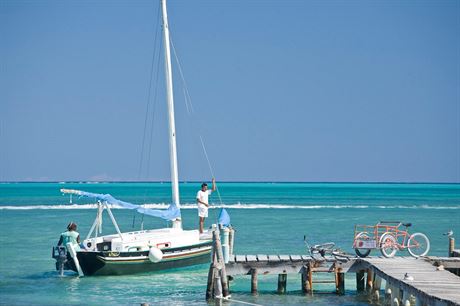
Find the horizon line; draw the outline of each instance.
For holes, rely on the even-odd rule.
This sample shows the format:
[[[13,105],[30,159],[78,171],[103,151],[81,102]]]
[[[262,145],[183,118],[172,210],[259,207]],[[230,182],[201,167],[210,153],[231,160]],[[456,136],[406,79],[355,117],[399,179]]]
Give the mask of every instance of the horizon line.
[[[294,183],[329,184],[460,184],[460,182],[439,182],[417,181],[290,181],[286,180],[278,181],[269,181],[259,180],[252,181],[240,180],[242,181],[234,180],[223,180],[221,181],[217,181],[215,182],[228,183]],[[48,181],[34,180],[20,180],[16,181],[0,181],[0,184],[9,183],[75,183],[79,184],[83,183],[87,184],[92,183],[172,183],[168,180],[155,180],[151,181],[137,180],[82,180],[58,181],[52,180]],[[207,182],[208,180],[201,181],[195,180],[182,180],[178,183],[198,183]]]

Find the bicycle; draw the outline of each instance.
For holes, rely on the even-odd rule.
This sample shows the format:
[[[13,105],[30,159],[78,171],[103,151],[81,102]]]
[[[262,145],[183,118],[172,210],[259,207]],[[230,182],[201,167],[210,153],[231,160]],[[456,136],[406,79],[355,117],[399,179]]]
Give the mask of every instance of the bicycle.
[[[410,223],[403,223],[399,221],[381,221],[374,225],[355,225],[355,229],[353,247],[356,253],[360,257],[367,257],[373,249],[380,249],[380,251],[384,257],[389,258],[394,257],[397,251],[407,249],[410,255],[416,258],[424,256],[429,252],[430,246],[430,242],[427,236],[422,233],[416,233],[410,234],[407,229],[413,225]],[[401,226],[405,226],[404,230],[399,229]]]
[[[327,260],[326,255],[330,255],[330,256],[334,257],[335,260],[343,261],[347,261],[349,260],[351,256],[347,254],[338,248],[335,247],[335,243],[333,242],[329,242],[320,244],[312,245],[309,244],[306,238],[306,236],[304,236],[304,242],[310,255],[314,258],[318,254],[322,257]]]

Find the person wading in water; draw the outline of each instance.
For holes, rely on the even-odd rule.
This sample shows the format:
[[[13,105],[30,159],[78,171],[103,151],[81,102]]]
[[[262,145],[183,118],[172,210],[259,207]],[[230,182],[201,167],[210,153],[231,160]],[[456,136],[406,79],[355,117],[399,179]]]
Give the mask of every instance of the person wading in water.
[[[67,227],[67,231],[62,233],[60,237],[60,239],[58,243],[58,246],[63,245],[67,247],[67,243],[72,243],[76,251],[80,251],[80,238],[79,233],[75,230],[77,230],[77,224],[73,222],[70,222]]]

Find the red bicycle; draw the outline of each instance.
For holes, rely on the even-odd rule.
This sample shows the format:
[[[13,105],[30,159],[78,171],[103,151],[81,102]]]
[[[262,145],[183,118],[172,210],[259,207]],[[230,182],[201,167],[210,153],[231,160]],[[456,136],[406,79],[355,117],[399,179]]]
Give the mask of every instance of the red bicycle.
[[[429,252],[430,244],[428,237],[422,233],[416,233],[410,234],[407,229],[413,224],[409,223],[403,223],[399,221],[381,221],[374,225],[355,225],[353,248],[359,257],[367,257],[373,249],[380,249],[383,256],[389,258],[395,256],[397,251],[407,249],[410,255],[417,258],[417,257],[424,256]],[[405,227],[405,229],[400,229],[401,225]]]

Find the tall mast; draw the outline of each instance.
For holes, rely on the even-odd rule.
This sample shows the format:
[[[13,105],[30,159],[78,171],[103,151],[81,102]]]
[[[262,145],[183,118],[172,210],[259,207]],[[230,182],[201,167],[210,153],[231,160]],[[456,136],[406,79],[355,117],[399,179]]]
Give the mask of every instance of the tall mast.
[[[166,86],[169,126],[169,140],[170,162],[172,192],[172,201],[176,206],[180,207],[178,180],[177,154],[176,145],[176,133],[175,128],[174,105],[173,93],[172,74],[171,62],[170,45],[169,29],[167,17],[166,0],[161,0],[162,4],[163,31],[164,35],[165,66]]]

